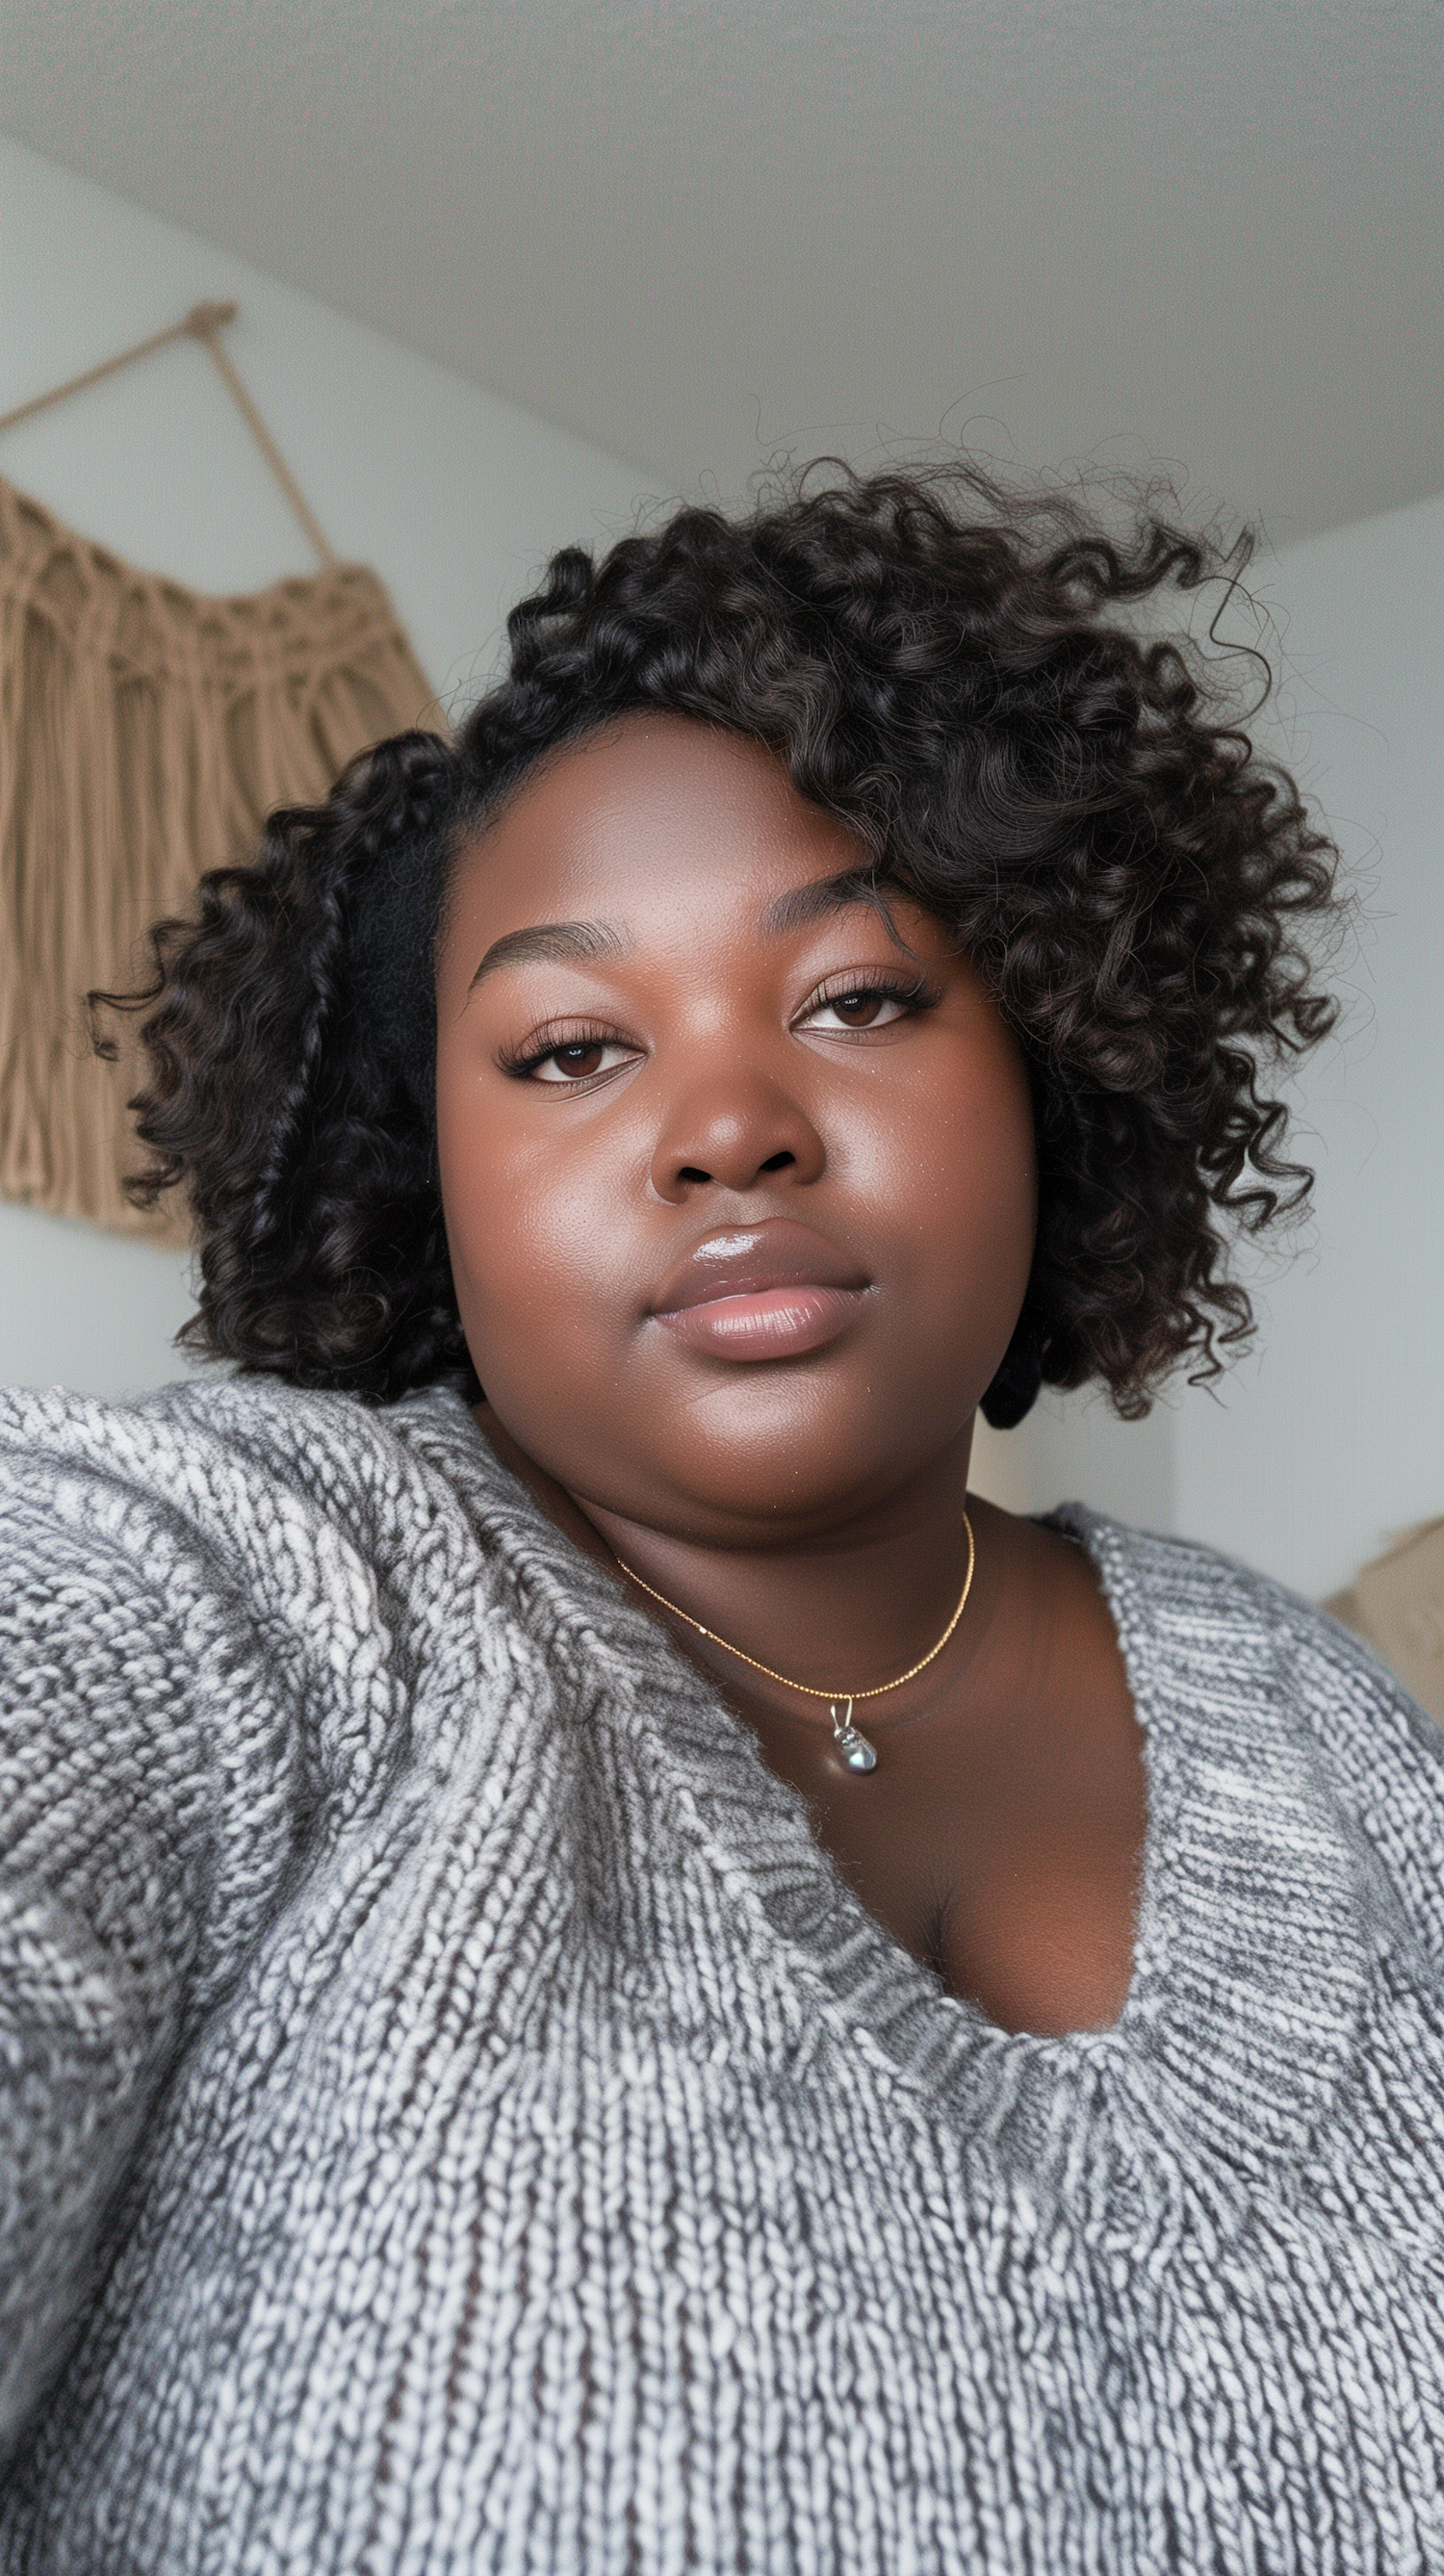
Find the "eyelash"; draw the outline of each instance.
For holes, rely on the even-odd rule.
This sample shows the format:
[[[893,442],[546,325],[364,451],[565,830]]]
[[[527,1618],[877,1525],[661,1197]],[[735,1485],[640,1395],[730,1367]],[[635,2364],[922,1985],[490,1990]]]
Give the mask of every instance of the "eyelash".
[[[537,1068],[563,1049],[624,1044],[614,1029],[597,1023],[578,1022],[565,1024],[565,1034],[549,1036],[545,1030],[539,1034],[547,1043],[534,1042],[521,1051],[514,1052],[502,1047],[497,1059],[506,1074],[521,1079],[531,1075]],[[582,1080],[594,1077],[577,1077]]]
[[[836,1003],[864,995],[897,1002],[912,1016],[936,1007],[941,997],[921,976],[905,983],[885,970],[862,970],[836,977],[809,1000],[802,1018]],[[627,1044],[614,1030],[599,1022],[565,1023],[565,1034],[550,1035],[545,1029],[522,1051],[499,1050],[498,1061],[503,1071],[515,1079],[528,1079],[539,1067],[564,1049]],[[575,1087],[596,1079],[595,1075],[575,1076]],[[565,1078],[554,1087],[564,1087]]]
[[[811,998],[806,1015],[841,1001],[864,996],[896,1001],[912,1014],[919,1014],[936,1006],[942,996],[920,975],[905,983],[887,969],[871,970],[864,969],[835,977]]]

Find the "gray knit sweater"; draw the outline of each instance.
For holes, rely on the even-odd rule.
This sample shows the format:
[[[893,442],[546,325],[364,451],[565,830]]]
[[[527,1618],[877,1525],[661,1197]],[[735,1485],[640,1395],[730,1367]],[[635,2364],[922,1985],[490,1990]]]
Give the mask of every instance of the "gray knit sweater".
[[[1147,1738],[1151,1812],[1133,1988],[1116,2029],[1053,2039],[1002,2034],[900,1950],[843,1885],[741,1724],[492,1460],[458,1399],[435,1391],[386,1411],[246,1383],[175,1390],[128,1410],[56,1394],[5,1398],[0,1860],[0,2566],[11,2576],[867,2576],[1256,2576],[1444,2569],[1444,1772],[1442,1739],[1363,1649],[1306,1606],[1205,1552],[1069,1516],[1102,1572]]]

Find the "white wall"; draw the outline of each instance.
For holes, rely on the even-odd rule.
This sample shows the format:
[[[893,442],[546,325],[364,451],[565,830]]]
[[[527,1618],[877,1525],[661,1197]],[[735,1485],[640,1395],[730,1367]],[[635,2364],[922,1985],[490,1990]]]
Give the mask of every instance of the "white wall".
[[[1067,1500],[1083,1500],[1095,1509],[1143,1529],[1168,1534],[1177,1531],[1176,1421],[1168,1403],[1157,1404],[1143,1423],[1123,1423],[1100,1394],[1090,1389],[1069,1397],[1047,1389],[1024,1424],[1002,1440],[1018,1449],[1014,1475],[1027,1491],[1029,1508],[1040,1511]]]
[[[565,541],[606,536],[629,526],[647,478],[223,253],[0,137],[0,412],[167,324],[201,299],[239,301],[227,345],[338,554],[370,563],[383,578],[442,699],[466,704],[488,671],[501,618],[547,552]],[[83,532],[144,566],[203,590],[246,591],[314,565],[306,544],[202,350],[181,342],[2,437],[0,471]],[[168,1339],[189,1308],[182,1262],[156,1248],[0,1202],[0,1382],[62,1382],[106,1394],[162,1381],[178,1368]]]
[[[1206,1539],[1316,1596],[1334,1590],[1399,1527],[1444,1510],[1444,609],[1444,498],[1334,532],[1288,549],[1252,585],[1279,625],[1283,681],[1280,746],[1331,819],[1363,907],[1356,947],[1341,961],[1348,1022],[1300,1083],[1300,1153],[1319,1173],[1312,1235],[1292,1262],[1265,1275],[1257,1291],[1264,1326],[1258,1355],[1233,1372],[1217,1396],[1186,1389],[1137,1429],[1119,1425],[1094,1406],[1048,1402],[1018,1436],[1039,1505],[1072,1491],[1138,1522]]]

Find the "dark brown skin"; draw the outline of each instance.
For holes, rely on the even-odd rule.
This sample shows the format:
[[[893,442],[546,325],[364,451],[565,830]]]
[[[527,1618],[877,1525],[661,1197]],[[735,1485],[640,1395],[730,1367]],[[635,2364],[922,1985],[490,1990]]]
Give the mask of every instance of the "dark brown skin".
[[[1008,1343],[1030,1270],[1037,1193],[1028,1087],[1017,1048],[979,978],[932,917],[903,898],[817,891],[866,865],[847,829],[803,800],[766,749],[678,717],[634,715],[533,773],[460,864],[439,953],[437,1098],[442,1187],[461,1318],[486,1395],[480,1425],[562,1528],[613,1570],[620,1560],[745,1651],[805,1682],[857,1692],[908,1668],[945,1628],[967,1565],[962,1515],[975,1408]],[[1142,1747],[1114,1630],[1087,1558],[1068,1539],[973,1500],[977,1576],[955,1637],[917,1680],[855,1711],[880,1760],[865,1778],[840,1768],[825,1706],[768,1681],[656,1611],[757,1734],[765,1758],[807,1798],[817,1834],[861,1899],[897,1940],[1004,2028],[1053,2033],[1115,2021],[1128,1988],[1145,1811]],[[519,950],[513,934],[555,924],[605,925],[606,943],[569,936]],[[715,1302],[748,1262],[787,1284]]]

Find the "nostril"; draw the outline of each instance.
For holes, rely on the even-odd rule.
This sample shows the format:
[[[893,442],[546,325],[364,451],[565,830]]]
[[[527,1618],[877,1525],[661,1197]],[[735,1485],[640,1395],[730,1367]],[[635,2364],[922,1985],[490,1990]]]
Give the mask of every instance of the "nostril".
[[[698,1167],[690,1166],[685,1166],[680,1168],[678,1175],[679,1180],[689,1182],[706,1182],[710,1180],[711,1175]]]
[[[783,1169],[794,1164],[796,1160],[795,1154],[789,1150],[782,1150],[764,1162],[760,1168],[762,1172],[771,1172]]]

